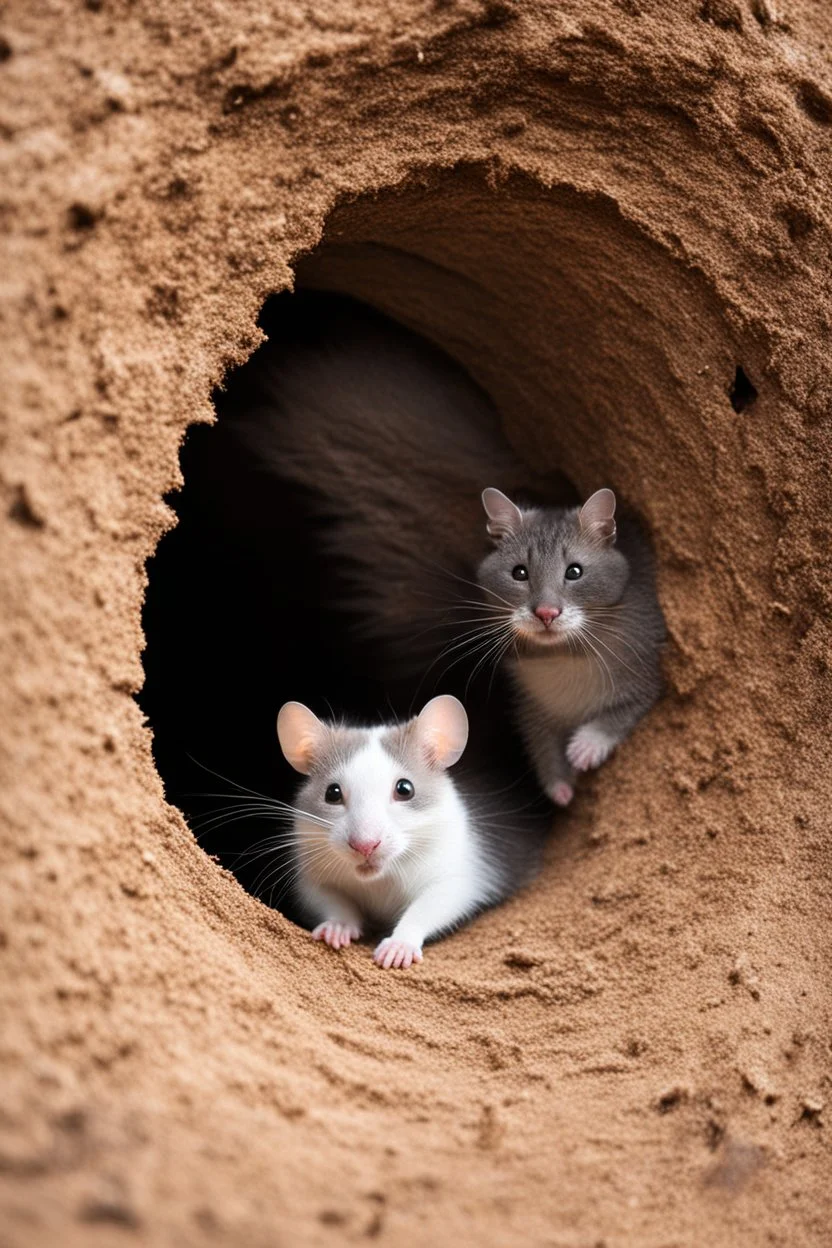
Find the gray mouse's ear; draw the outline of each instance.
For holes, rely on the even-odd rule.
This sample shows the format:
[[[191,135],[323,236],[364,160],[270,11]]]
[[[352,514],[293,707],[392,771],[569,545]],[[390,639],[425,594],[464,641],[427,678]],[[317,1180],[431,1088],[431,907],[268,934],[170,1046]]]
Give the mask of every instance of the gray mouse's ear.
[[[522,514],[519,508],[504,494],[496,488],[489,487],[482,492],[482,502],[488,519],[487,528],[488,534],[498,542],[502,537],[515,534],[519,531],[522,524]]]
[[[609,543],[615,540],[616,534],[615,512],[616,499],[612,489],[604,488],[597,491],[586,501],[581,509],[579,518],[581,530],[591,538]]]
[[[325,746],[329,730],[306,706],[298,702],[288,702],[281,707],[277,719],[277,733],[282,752],[287,760],[294,769],[303,774],[309,774],[313,769]]]
[[[416,719],[416,738],[431,765],[446,770],[460,759],[467,743],[469,728],[467,714],[461,702],[452,695],[440,695],[428,702]]]

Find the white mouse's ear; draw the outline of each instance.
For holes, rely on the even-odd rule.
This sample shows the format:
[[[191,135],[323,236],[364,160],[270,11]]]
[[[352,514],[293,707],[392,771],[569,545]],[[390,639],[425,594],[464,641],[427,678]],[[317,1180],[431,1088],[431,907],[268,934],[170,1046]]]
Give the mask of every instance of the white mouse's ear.
[[[445,769],[457,762],[465,749],[468,737],[468,718],[462,703],[453,695],[440,695],[427,703],[416,720],[417,739],[432,765]]]
[[[283,754],[293,768],[303,774],[309,774],[325,745],[329,730],[306,706],[298,702],[288,702],[281,707],[277,719],[277,734]]]
[[[522,524],[522,514],[519,508],[504,494],[495,488],[489,487],[482,492],[482,503],[488,518],[487,529],[489,535],[496,540],[508,535],[517,534]]]
[[[616,499],[612,489],[604,488],[595,492],[584,504],[580,512],[580,527],[588,536],[608,542],[614,540],[616,535],[616,524],[614,519],[616,504]]]

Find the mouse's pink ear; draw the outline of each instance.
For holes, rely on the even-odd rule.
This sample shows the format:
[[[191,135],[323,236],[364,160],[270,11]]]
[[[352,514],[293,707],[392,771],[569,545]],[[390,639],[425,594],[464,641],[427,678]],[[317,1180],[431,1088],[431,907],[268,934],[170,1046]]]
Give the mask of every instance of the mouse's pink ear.
[[[487,529],[489,535],[497,541],[507,535],[517,534],[522,524],[522,514],[519,508],[504,494],[495,488],[489,487],[482,492],[482,503],[488,518]]]
[[[614,541],[616,534],[615,512],[616,499],[612,489],[604,488],[597,491],[586,501],[581,509],[579,519],[581,528],[587,536],[605,542]]]
[[[427,703],[416,720],[416,737],[431,764],[444,770],[457,762],[465,749],[468,737],[468,718],[462,703],[452,695],[440,695]]]
[[[306,706],[298,702],[288,702],[281,707],[277,719],[277,734],[283,754],[293,768],[303,774],[310,774],[325,745],[329,730]]]

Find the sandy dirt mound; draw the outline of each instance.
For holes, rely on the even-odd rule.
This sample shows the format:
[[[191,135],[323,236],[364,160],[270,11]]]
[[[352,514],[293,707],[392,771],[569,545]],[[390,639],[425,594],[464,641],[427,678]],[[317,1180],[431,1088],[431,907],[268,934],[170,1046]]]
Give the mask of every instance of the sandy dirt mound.
[[[651,1245],[829,1243],[830,573],[830,177],[832,17],[810,0],[606,0],[287,3],[11,2],[0,13],[3,264],[2,846],[3,1094],[0,1110],[0,1232],[3,1244],[429,1244]],[[415,974],[378,973],[363,947],[336,957],[253,899],[204,855],[163,793],[134,693],[142,683],[140,615],[147,559],[171,518],[162,496],[178,482],[178,447],[188,423],[212,420],[211,388],[257,344],[257,310],[298,268],[303,280],[352,290],[421,329],[462,360],[500,403],[512,441],[526,456],[561,468],[581,487],[609,480],[648,518],[660,553],[662,596],[671,631],[668,697],[560,823],[538,885],[431,951]]]

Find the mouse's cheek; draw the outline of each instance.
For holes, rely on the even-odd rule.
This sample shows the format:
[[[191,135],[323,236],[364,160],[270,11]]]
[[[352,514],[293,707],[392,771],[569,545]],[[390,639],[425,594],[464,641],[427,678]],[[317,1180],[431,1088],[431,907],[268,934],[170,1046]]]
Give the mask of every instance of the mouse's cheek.
[[[379,862],[386,865],[398,857],[401,852],[404,841],[399,833],[385,835],[376,853]]]

